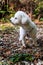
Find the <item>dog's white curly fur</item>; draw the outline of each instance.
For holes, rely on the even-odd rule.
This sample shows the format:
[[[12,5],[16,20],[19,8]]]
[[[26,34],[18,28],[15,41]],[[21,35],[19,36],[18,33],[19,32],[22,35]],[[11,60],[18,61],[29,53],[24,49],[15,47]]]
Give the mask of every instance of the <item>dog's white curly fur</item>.
[[[30,35],[30,36],[34,41],[35,44],[36,40],[37,27],[34,22],[32,22],[28,15],[24,12],[22,11],[17,11],[15,15],[13,15],[15,16],[10,18],[10,19],[12,23],[16,25],[20,25],[20,31],[19,35],[20,35],[19,41],[22,41],[23,46],[25,46],[25,39],[24,38],[26,34],[26,31],[28,31]]]

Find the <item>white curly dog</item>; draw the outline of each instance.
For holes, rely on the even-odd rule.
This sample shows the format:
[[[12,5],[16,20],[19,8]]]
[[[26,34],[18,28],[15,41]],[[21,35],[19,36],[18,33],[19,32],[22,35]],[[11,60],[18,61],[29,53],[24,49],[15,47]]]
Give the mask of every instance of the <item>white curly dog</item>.
[[[10,20],[14,25],[20,25],[20,30],[19,34],[20,38],[19,36],[19,41],[22,41],[23,46],[25,47],[26,46],[25,43],[25,39],[26,31],[28,31],[30,36],[34,41],[34,43],[36,43],[36,39],[37,27],[34,22],[32,22],[28,15],[24,12],[22,11],[17,11],[15,15],[13,16],[15,17],[11,17]]]

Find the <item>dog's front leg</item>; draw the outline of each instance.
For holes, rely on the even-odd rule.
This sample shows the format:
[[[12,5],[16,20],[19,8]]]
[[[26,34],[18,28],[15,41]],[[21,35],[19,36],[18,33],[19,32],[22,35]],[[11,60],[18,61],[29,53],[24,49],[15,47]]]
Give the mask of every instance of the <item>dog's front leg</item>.
[[[27,47],[25,45],[25,34],[26,34],[25,30],[21,27],[20,26],[20,30],[19,37],[20,35],[19,40],[20,42],[21,40],[23,47]]]

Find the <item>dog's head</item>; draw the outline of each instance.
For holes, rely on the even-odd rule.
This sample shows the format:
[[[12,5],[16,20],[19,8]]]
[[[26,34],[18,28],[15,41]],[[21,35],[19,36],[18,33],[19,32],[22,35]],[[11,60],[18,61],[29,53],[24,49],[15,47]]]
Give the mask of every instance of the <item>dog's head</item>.
[[[25,12],[20,11],[16,12],[16,13],[13,18],[12,16],[11,19],[10,19],[13,24],[25,24],[27,20],[28,19],[27,14],[23,13]]]

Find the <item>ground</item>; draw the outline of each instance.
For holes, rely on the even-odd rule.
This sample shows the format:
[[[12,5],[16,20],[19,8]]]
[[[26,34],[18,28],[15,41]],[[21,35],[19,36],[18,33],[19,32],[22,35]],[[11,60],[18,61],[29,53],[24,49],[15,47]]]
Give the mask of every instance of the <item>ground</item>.
[[[14,55],[15,53],[29,53],[29,54],[33,54],[36,57],[36,59],[40,58],[41,60],[43,60],[42,58],[43,58],[43,24],[42,23],[41,24],[40,23],[39,24],[37,23],[38,25],[37,26],[38,26],[38,33],[37,35],[39,39],[38,43],[39,43],[39,46],[36,46],[36,47],[35,46],[32,46],[30,47],[30,46],[27,48],[26,49],[22,49],[22,50],[16,50],[16,49],[19,49],[21,47],[22,44],[19,43],[19,41],[18,41],[18,32],[17,32],[17,28],[13,27],[13,25],[12,24],[2,24],[0,25],[0,65],[3,60],[7,60],[8,62],[10,56]],[[26,41],[27,43],[29,43],[29,40]],[[9,28],[10,25],[12,26]],[[6,25],[9,25],[6,27]],[[5,25],[5,27],[3,27]],[[3,28],[1,29],[1,27]],[[4,30],[1,30],[4,29]],[[7,28],[5,29],[5,28]],[[22,51],[22,50],[24,50]],[[8,27],[8,28],[7,27]],[[39,43],[40,42],[40,43]],[[16,50],[16,51],[15,50]]]

